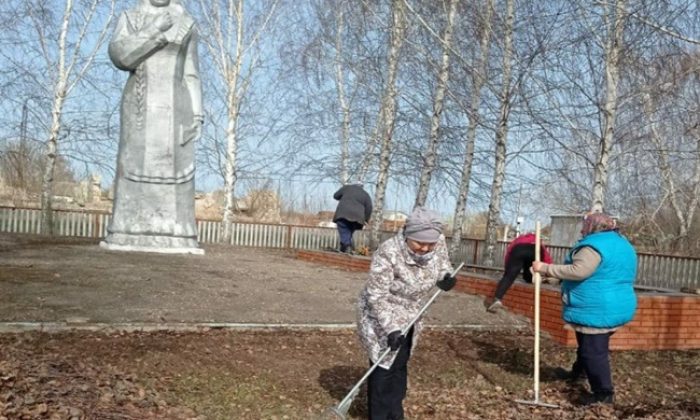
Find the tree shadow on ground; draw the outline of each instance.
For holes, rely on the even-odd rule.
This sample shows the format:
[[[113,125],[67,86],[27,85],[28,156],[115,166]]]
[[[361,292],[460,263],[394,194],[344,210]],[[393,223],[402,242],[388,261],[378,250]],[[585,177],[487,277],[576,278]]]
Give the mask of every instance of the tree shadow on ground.
[[[534,365],[533,348],[519,348],[516,342],[511,342],[506,339],[502,344],[476,338],[472,338],[473,349],[471,353],[480,361],[493,364],[506,372],[533,379],[534,371]],[[586,388],[585,381],[568,383],[561,375],[564,368],[558,365],[554,366],[546,364],[546,360],[540,359],[540,383],[554,383],[561,393],[572,405],[581,405],[589,394]]]
[[[504,345],[498,345],[485,340],[475,339],[470,340],[475,344],[479,359],[486,362],[495,364],[504,370],[515,374],[529,376],[533,376],[534,365],[533,348],[520,348],[514,343],[504,343]],[[568,368],[558,365],[549,365],[545,359],[540,358],[540,381],[545,382],[549,382],[562,381],[562,371]]]
[[[512,343],[505,342],[501,345],[495,344],[489,341],[475,338],[470,340],[474,346],[477,359],[483,362],[494,364],[498,366],[505,371],[519,375],[527,376],[532,374],[533,368],[532,351],[527,349],[520,348]]]
[[[326,369],[322,369],[319,375],[318,382],[321,387],[326,390],[335,401],[334,405],[336,405],[348,394],[351,389],[362,377],[366,373],[367,369],[359,366],[338,365]],[[348,412],[350,416],[355,417],[366,418],[368,414],[367,410],[366,381],[365,381],[352,403]]]

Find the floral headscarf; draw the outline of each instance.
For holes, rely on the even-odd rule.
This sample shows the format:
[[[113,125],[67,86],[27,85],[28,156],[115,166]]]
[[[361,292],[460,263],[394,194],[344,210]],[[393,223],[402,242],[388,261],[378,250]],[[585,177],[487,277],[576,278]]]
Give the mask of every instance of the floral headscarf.
[[[583,219],[583,223],[581,231],[582,236],[586,236],[593,233],[605,231],[616,230],[617,228],[617,223],[615,219],[610,216],[603,213],[594,213],[592,212],[585,215]]]

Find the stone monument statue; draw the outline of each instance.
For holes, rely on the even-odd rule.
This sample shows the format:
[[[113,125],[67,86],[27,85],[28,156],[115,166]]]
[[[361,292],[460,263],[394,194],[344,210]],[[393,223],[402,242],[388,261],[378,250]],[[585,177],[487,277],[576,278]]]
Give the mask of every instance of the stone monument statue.
[[[115,33],[109,45],[109,57],[117,68],[129,72],[121,103],[121,127],[112,218],[107,236],[100,246],[114,250],[202,254],[203,250],[198,247],[194,208],[194,144],[201,134],[203,119],[195,24],[178,0],[139,0],[138,5],[120,16]]]

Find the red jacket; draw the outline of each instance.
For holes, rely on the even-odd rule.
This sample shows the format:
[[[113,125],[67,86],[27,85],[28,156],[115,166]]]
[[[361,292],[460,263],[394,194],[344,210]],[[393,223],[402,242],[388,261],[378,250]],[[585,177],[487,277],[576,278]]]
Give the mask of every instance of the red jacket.
[[[523,244],[536,244],[536,235],[533,233],[527,233],[517,237],[512,241],[511,241],[506,250],[504,260],[504,262],[506,265],[510,254],[512,250],[516,245]],[[541,261],[548,264],[552,264],[552,259],[545,246],[543,243],[540,243],[541,247]]]

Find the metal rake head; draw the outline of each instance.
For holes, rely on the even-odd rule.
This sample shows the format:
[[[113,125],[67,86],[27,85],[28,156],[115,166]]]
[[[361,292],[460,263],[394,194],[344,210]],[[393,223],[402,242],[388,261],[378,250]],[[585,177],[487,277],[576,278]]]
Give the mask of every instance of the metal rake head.
[[[327,409],[324,414],[323,419],[326,420],[343,420],[347,419],[347,412],[350,407],[344,408],[346,407],[335,406],[337,407],[332,407]]]

